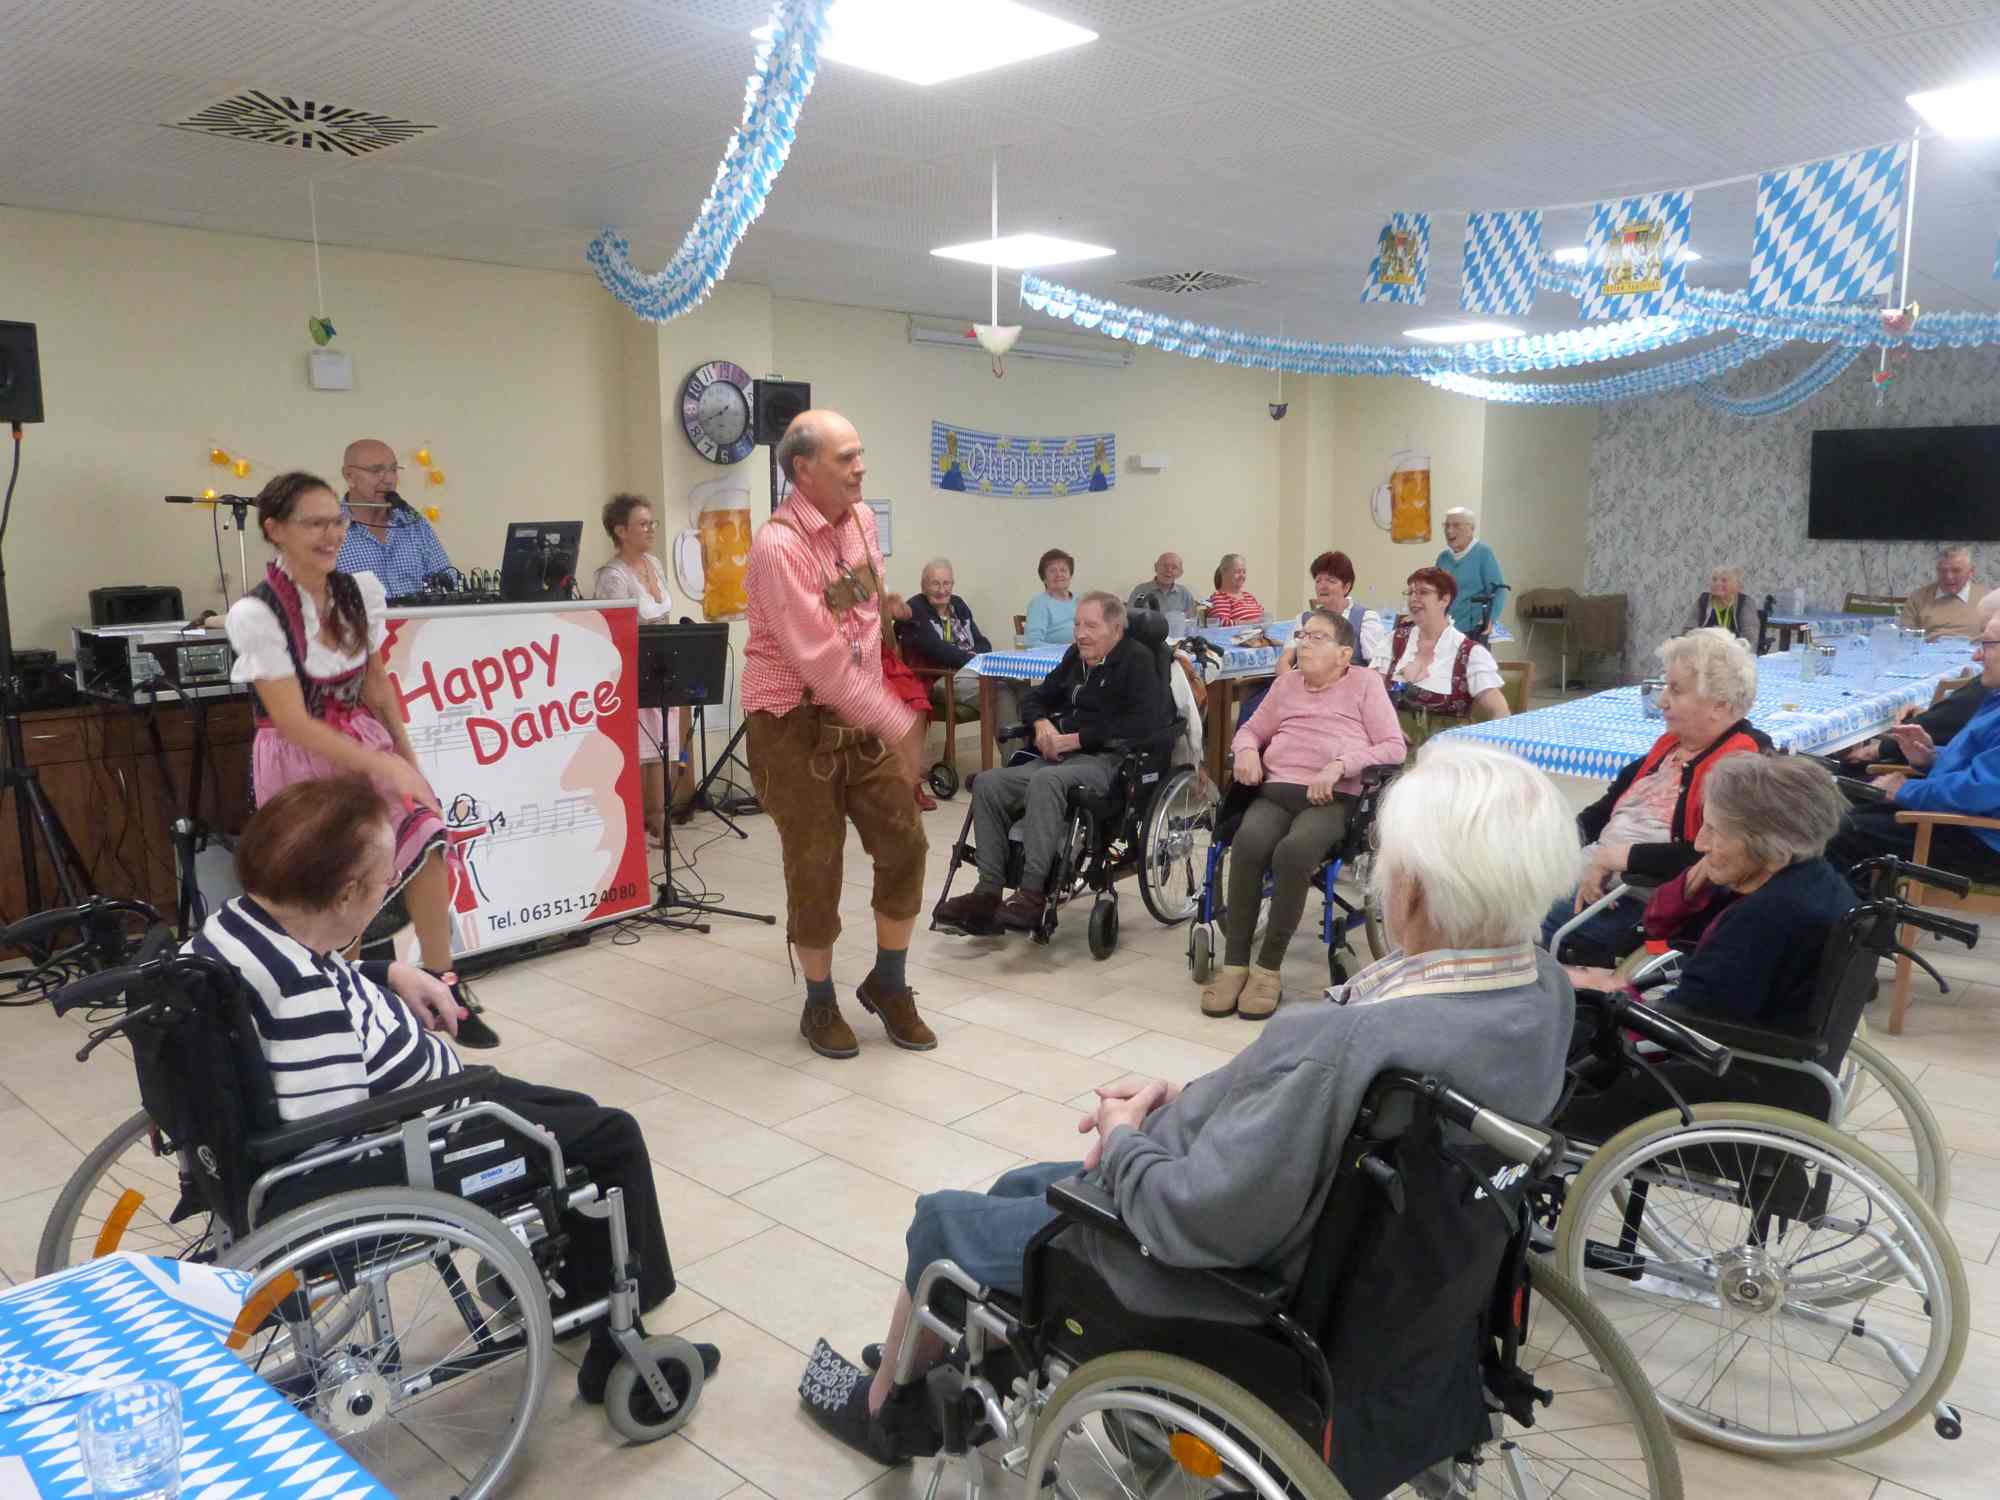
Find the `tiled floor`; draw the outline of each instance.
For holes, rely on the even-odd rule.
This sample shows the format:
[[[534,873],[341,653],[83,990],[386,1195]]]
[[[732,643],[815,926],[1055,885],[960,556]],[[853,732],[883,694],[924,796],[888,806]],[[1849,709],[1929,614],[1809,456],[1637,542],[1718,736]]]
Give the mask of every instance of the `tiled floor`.
[[[789,974],[781,930],[719,917],[709,937],[654,932],[627,944],[602,931],[586,949],[500,972],[479,985],[506,1041],[494,1060],[510,1072],[586,1090],[639,1116],[652,1147],[681,1289],[650,1325],[717,1342],[726,1359],[684,1435],[648,1448],[625,1448],[559,1377],[512,1494],[544,1496],[587,1470],[593,1496],[898,1497],[920,1493],[929,1465],[888,1472],[827,1440],[800,1413],[794,1389],[807,1352],[821,1334],[850,1355],[881,1334],[904,1260],[903,1237],[914,1193],[942,1186],[979,1187],[1018,1161],[1077,1155],[1077,1103],[1093,1086],[1134,1073],[1189,1076],[1217,1065],[1256,1038],[1257,1025],[1201,1018],[1183,958],[1184,930],[1160,930],[1128,891],[1120,950],[1105,964],[1088,958],[1081,907],[1068,914],[1051,946],[916,935],[910,976],[942,1044],[929,1055],[897,1052],[850,996],[872,957],[867,864],[850,841],[836,979],[864,1050],[851,1062],[814,1058],[795,1031],[802,986]],[[1880,1040],[1923,1087],[1957,1149],[1950,1223],[1968,1267],[1976,1328],[1953,1396],[1967,1411],[1966,1436],[1945,1444],[1924,1424],[1892,1444],[1844,1460],[1782,1470],[1683,1443],[1689,1495],[1711,1500],[1795,1492],[1805,1481],[1832,1500],[1967,1500],[1994,1495],[2000,1395],[2000,945],[1971,955],[1926,949],[1957,983],[1943,999],[1922,979],[1907,1037]],[[110,1052],[79,1068],[76,1029],[38,1009],[0,1016],[0,1276],[30,1275],[38,1230],[60,1183],[136,1098],[127,1066]],[[780,909],[777,841],[767,819],[749,818],[747,842],[723,837],[700,853],[698,873],[733,906]],[[966,805],[962,797],[929,817],[933,898]],[[1315,994],[1325,981],[1323,949],[1306,935],[1293,945],[1288,993]]]

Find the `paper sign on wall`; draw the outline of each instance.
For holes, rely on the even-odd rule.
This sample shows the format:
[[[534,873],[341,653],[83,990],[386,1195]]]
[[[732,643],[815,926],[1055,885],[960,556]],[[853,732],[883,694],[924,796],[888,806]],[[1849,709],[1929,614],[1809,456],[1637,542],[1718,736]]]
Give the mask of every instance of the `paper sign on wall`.
[[[1115,435],[1110,433],[1052,436],[1016,436],[980,431],[934,420],[932,426],[931,459],[932,487],[946,491],[1026,497],[1059,497],[1079,493],[1105,492],[1115,487],[1116,467]]]

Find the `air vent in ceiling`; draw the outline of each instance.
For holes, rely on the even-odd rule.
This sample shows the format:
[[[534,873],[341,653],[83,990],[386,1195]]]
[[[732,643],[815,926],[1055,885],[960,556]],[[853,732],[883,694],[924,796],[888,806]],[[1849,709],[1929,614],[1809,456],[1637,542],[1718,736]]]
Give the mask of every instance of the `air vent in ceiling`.
[[[1221,290],[1261,284],[1253,279],[1214,271],[1196,270],[1176,273],[1166,273],[1125,281],[1123,285],[1177,295]]]
[[[414,139],[438,127],[320,101],[249,89],[201,109],[170,128],[353,158],[371,155]]]

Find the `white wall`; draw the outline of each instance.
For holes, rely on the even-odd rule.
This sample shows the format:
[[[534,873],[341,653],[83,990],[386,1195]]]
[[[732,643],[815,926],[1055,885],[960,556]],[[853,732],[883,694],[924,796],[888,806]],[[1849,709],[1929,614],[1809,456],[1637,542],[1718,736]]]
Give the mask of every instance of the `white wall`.
[[[322,252],[328,311],[356,365],[355,391],[314,393],[305,384],[306,320],[315,311],[311,248],[295,243],[0,207],[0,314],[38,324],[47,422],[28,428],[5,554],[16,642],[68,651],[68,625],[88,622],[88,590],[105,584],[176,583],[190,611],[220,606],[209,511],[163,505],[161,496],[213,487],[251,494],[281,468],[304,467],[337,482],[342,448],[354,437],[379,436],[404,458],[427,442],[448,480],[440,491],[408,472],[401,487],[412,503],[441,505],[440,535],[460,566],[498,566],[503,524],[512,517],[594,515],[624,454],[620,336],[628,319],[588,276],[335,248]],[[258,460],[247,480],[222,475],[205,461],[214,442]],[[254,583],[268,554],[254,533],[248,551]],[[232,591],[238,579],[233,535],[223,547]]]

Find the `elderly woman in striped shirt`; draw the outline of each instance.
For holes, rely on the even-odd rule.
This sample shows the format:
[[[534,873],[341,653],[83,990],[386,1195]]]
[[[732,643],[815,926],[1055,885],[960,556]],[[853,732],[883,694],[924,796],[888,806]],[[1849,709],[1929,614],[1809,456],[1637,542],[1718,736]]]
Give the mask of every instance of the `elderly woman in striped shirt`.
[[[342,956],[380,905],[394,872],[394,838],[385,804],[368,780],[348,774],[296,782],[263,803],[238,840],[237,874],[246,894],[221,906],[188,944],[192,951],[228,964],[240,977],[283,1120],[295,1121],[459,1073],[463,1066],[446,1037],[466,1015],[451,996],[450,979],[405,963],[353,963]],[[568,1164],[584,1166],[600,1190],[623,1189],[642,1310],[662,1302],[676,1287],[650,1161],[639,1125],[626,1111],[601,1107],[586,1095],[502,1077],[486,1095],[554,1133]],[[571,1215],[561,1282],[572,1300],[585,1303],[607,1294],[614,1275],[606,1221]],[[576,1380],[580,1397],[599,1403],[618,1356],[604,1322],[595,1324]],[[720,1362],[714,1346],[698,1345],[707,1374]]]

